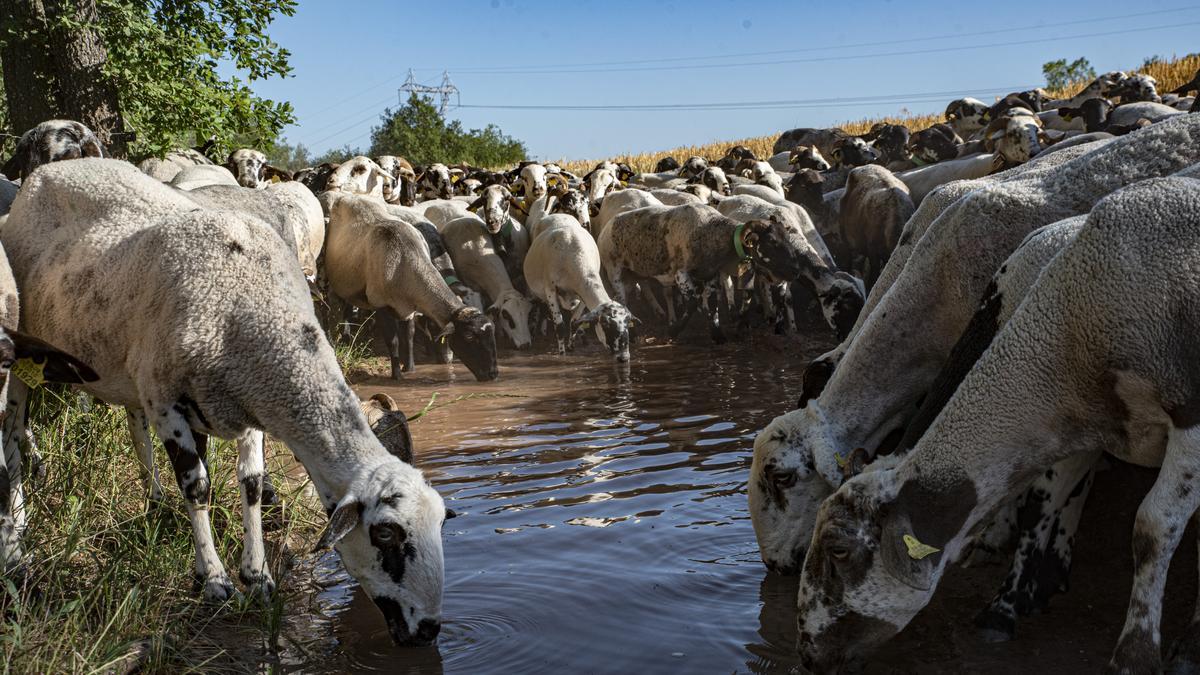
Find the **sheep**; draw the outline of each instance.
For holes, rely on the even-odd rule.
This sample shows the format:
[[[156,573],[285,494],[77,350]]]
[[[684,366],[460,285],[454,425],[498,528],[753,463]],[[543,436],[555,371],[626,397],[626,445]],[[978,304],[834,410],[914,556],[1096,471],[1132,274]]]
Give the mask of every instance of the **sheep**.
[[[599,251],[593,238],[579,226],[567,220],[562,220],[536,237],[524,262],[524,275],[532,295],[547,306],[555,327],[559,354],[564,354],[576,330],[584,330],[589,323],[595,323],[605,345],[618,362],[629,361],[629,328],[634,319],[623,303],[612,300],[606,291],[600,275],[601,263]],[[574,312],[581,300],[587,311],[573,322],[563,321],[562,311]]]
[[[199,165],[210,165],[214,163],[205,154],[193,148],[169,150],[163,158],[153,157],[147,158],[138,164],[138,168],[145,173],[162,182],[168,182],[185,167]]]
[[[448,222],[467,215],[471,212],[471,204],[457,199],[446,200],[442,199],[435,199],[421,202],[412,207],[400,207],[409,213],[414,214],[432,223],[440,231]],[[399,209],[392,209],[393,213],[399,213]],[[505,188],[498,188],[505,191]]]
[[[731,192],[730,182],[723,170],[718,167],[707,167],[698,174],[689,180],[690,183],[704,185],[720,195],[729,195]]]
[[[1157,123],[1170,118],[1180,116],[1186,113],[1160,103],[1147,101],[1124,104],[1118,106],[1109,114],[1107,122],[1111,125],[1126,126],[1131,125],[1142,119],[1146,119],[1153,123]]]
[[[499,185],[491,185],[484,189],[481,195],[467,206],[468,211],[479,212],[489,232],[494,234],[511,225],[510,207],[517,201],[506,187]]]
[[[466,283],[483,291],[493,303],[486,311],[509,338],[516,349],[527,349],[532,343],[529,316],[532,306],[529,300],[514,288],[502,260],[498,255],[493,240],[481,219],[473,214],[448,222],[441,233],[459,276]]]
[[[445,164],[435,163],[428,166],[415,168],[418,192],[424,200],[435,199],[450,199],[453,195],[453,187],[450,177],[449,169]]]
[[[413,443],[406,416],[392,397],[385,393],[377,393],[359,404],[372,432],[376,436],[387,452],[408,464],[413,464]]]
[[[690,180],[697,177],[709,167],[707,160],[698,156],[690,156],[684,163],[677,173],[677,177]]]
[[[865,138],[870,141],[872,146],[881,152],[878,161],[885,166],[895,163],[903,163],[909,160],[909,152],[908,148],[911,137],[911,131],[904,125],[877,123]]]
[[[626,189],[614,193],[604,200],[599,213],[595,216],[593,232],[598,242],[614,218],[623,213],[647,206],[661,206],[665,204],[649,191],[638,189]]]
[[[395,180],[395,187],[393,194],[393,202],[403,206],[411,207],[416,205],[417,185],[417,177],[412,165],[406,159],[392,155],[382,155],[373,159],[377,164]]]
[[[679,163],[674,157],[668,156],[660,159],[656,164],[654,171],[657,173],[662,173],[677,170],[681,167]]]
[[[7,179],[6,177],[0,176],[0,218],[8,213],[9,209],[19,190],[19,184]]]
[[[713,164],[727,173],[741,172],[736,168],[745,160],[754,161],[758,159],[752,150],[742,145],[736,145],[729,148],[719,161]]]
[[[293,180],[302,184],[309,188],[316,195],[318,195],[326,190],[328,181],[331,175],[340,167],[339,163],[324,162],[316,167],[308,167],[295,172]]]
[[[238,186],[237,180],[226,167],[217,165],[196,165],[184,168],[171,179],[169,185],[180,190],[187,191],[207,186],[215,185]]]
[[[986,126],[984,119],[989,107],[983,102],[973,98],[968,97],[952,101],[946,108],[944,115],[948,123],[956,134],[964,139],[969,138]]]
[[[1042,151],[1045,138],[1042,132],[1041,120],[1030,109],[1016,107],[1007,109],[1003,115],[995,116],[983,132],[984,148],[987,152],[994,152],[1006,168],[1025,163]]]
[[[838,142],[851,137],[845,131],[835,128],[822,129],[806,128],[797,128],[785,132],[774,142],[772,150],[773,154],[791,150],[798,145],[809,145],[815,147],[824,157],[832,157],[834,147]]]
[[[718,344],[726,340],[719,323],[725,306],[726,294],[718,287],[720,274],[728,272],[743,260],[750,259],[753,265],[778,279],[794,279],[800,275],[802,263],[795,254],[794,238],[800,235],[779,221],[737,223],[708,206],[691,204],[675,207],[649,206],[617,215],[599,237],[601,259],[618,301],[627,306],[628,289],[638,280],[653,279],[678,289],[685,302],[685,314],[668,329],[671,337],[677,337],[697,306],[702,303],[709,316],[710,336]]]
[[[959,146],[963,143],[962,139],[950,125],[944,124],[936,124],[912,134],[907,148],[909,155],[908,159],[917,167],[937,163],[954,159],[959,156]]]
[[[322,204],[329,216],[324,259],[330,289],[336,296],[360,308],[386,310],[399,321],[409,321],[417,311],[444,328],[438,339],[446,336],[454,351],[479,381],[493,381],[497,376],[494,324],[478,311],[465,305],[447,286],[431,261],[428,245],[415,228],[391,215],[387,205],[367,197],[330,191],[322,195]],[[388,335],[392,377],[399,380],[401,371],[400,346],[395,337]],[[411,371],[414,366],[410,331],[404,368]]]
[[[391,202],[395,183],[391,175],[372,160],[364,156],[356,156],[340,164],[331,172],[323,188],[324,191],[335,191],[375,197]]]
[[[805,169],[813,169],[819,171],[825,171],[832,168],[830,164],[816,147],[811,145],[797,145],[790,151],[788,159],[788,165],[792,170],[797,171]]]
[[[1135,73],[1122,78],[1114,88],[1105,95],[1109,97],[1119,97],[1123,104],[1135,102],[1152,102],[1161,103],[1161,98],[1157,91],[1157,80],[1148,74]]]
[[[973,302],[982,296],[992,274],[1031,229],[1087,211],[1095,202],[1121,185],[1175,171],[1200,159],[1200,119],[1190,123],[1186,117],[1161,123],[1136,135],[1101,144],[1071,148],[984,181],[954,183],[943,188],[946,200],[929,198],[910,219],[847,341],[809,366],[817,380],[829,378],[815,399],[802,401],[803,408],[761,433],[756,441],[750,492],[760,492],[763,467],[770,463],[797,480],[782,491],[783,501],[759,495],[762,508],[751,510],[765,562],[794,569],[802,556],[818,504],[842,479],[835,455],[848,449],[863,448],[873,457],[885,438],[904,427],[969,320]],[[820,385],[811,386],[806,370],[805,397],[811,396]]]
[[[703,197],[695,191],[686,191],[682,189],[657,189],[648,191],[650,195],[657,199],[659,203],[669,206],[676,206],[691,203],[708,204],[712,205],[716,203]],[[711,197],[712,191],[706,186],[699,184],[694,184],[686,186],[702,192]]]
[[[61,160],[85,157],[104,157],[105,153],[99,140],[89,128],[77,121],[57,119],[43,122],[25,132],[18,141],[13,154],[0,170],[9,179],[25,179],[40,165]]]
[[[994,170],[996,159],[993,153],[983,153],[945,161],[930,165],[895,173],[895,176],[907,186],[911,199],[915,206],[919,206],[928,194],[940,186],[953,181],[977,179],[988,175]]]
[[[868,165],[851,170],[841,203],[840,218],[842,240],[853,258],[862,260],[856,266],[868,289],[872,287],[888,257],[897,244],[903,227],[915,210],[906,185],[886,169],[877,165]]]
[[[259,506],[263,431],[285,442],[306,469],[331,517],[318,546],[336,546],[345,565],[383,612],[395,642],[432,644],[440,626],[443,569],[440,533],[446,507],[418,470],[388,454],[372,433],[314,316],[307,286],[284,243],[265,222],[239,212],[206,210],[126,163],[103,158],[48,164],[27,179],[0,236],[11,257],[14,275],[26,301],[21,318],[31,335],[53,339],[89,364],[101,378],[82,387],[104,400],[121,406],[150,427],[130,425],[141,456],[150,458],[150,428],[166,447],[186,503],[197,553],[196,568],[206,599],[224,602],[235,590],[214,548],[208,513],[209,483],[205,449],[208,435],[237,439],[246,543],[240,570],[243,581],[256,593],[270,594],[274,585],[265,563]],[[399,531],[413,552],[403,576],[386,563],[390,554],[401,555]],[[375,534],[384,530],[395,533],[384,540]]]
[[[597,168],[583,177],[584,192],[589,206],[590,215],[595,216],[599,214],[602,202],[607,195],[614,190],[618,190],[622,187],[615,171],[605,168]]]
[[[582,192],[572,189],[566,191],[561,197],[552,195],[547,198],[538,198],[530,208],[530,213],[525,224],[531,241],[535,240],[539,234],[549,227],[551,222],[557,222],[554,216],[568,217],[586,230],[591,231],[591,214],[587,199]],[[549,205],[549,211],[546,211],[547,201]]]
[[[948,563],[960,555],[971,530],[1029,479],[1057,461],[1103,450],[1132,463],[1163,467],[1135,518],[1133,588],[1124,626],[1107,668],[1111,672],[1161,672],[1160,625],[1167,566],[1200,499],[1192,478],[1200,466],[1200,440],[1196,433],[1194,359],[1189,342],[1177,339],[1198,329],[1192,308],[1197,302],[1192,267],[1181,263],[1198,248],[1196,213],[1200,208],[1200,182],[1185,178],[1158,178],[1127,187],[1097,204],[1077,238],[1054,260],[910,454],[893,469],[865,473],[847,482],[822,506],[798,593],[801,660],[817,672],[857,661],[900,630],[929,601]],[[1195,622],[1184,635],[1170,670],[1183,673],[1200,665],[1200,636]],[[1165,317],[1174,320],[1170,329],[1160,329]],[[855,553],[875,550],[877,557]]]
[[[325,236],[325,221],[320,202],[307,188],[294,181],[268,185],[263,190],[225,185],[216,185],[201,187],[185,193],[189,198],[203,206],[214,209],[238,210],[258,217],[272,226],[296,256],[302,270],[310,283],[316,280],[317,266]]]
[[[756,220],[780,224],[787,246],[784,256],[796,261],[796,274],[789,277],[775,276],[777,281],[788,283],[801,280],[812,286],[813,292],[820,302],[823,315],[839,339],[845,336],[853,325],[863,304],[864,290],[860,282],[838,269],[823,239],[817,232],[807,213],[799,206],[789,203],[773,203],[748,195],[727,198],[717,205],[717,210],[723,215],[741,223],[749,223]]]
[[[271,182],[279,180],[291,181],[291,174],[270,165],[265,154],[257,150],[242,148],[230,153],[224,166],[235,176],[237,183],[243,187],[261,189]]]
[[[530,162],[521,167],[519,174],[521,183],[523,187],[523,199],[526,207],[538,198],[546,195],[548,187],[547,182],[547,173],[544,166],[535,162]]]

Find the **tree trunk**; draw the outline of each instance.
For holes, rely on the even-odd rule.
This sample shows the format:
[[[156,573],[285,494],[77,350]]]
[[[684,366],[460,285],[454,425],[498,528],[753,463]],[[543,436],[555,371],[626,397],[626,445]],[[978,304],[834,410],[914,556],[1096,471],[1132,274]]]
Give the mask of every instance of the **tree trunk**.
[[[51,52],[57,77],[58,110],[61,117],[77,120],[94,131],[110,156],[124,159],[127,154],[127,141],[120,109],[118,91],[104,71],[108,55],[98,25],[99,18],[95,0],[44,0],[46,13],[52,27],[50,33]]]
[[[7,33],[0,42],[0,64],[5,85],[4,90],[7,107],[9,128],[5,131],[19,135],[43,121],[55,118],[55,96],[54,65],[50,57],[49,33],[42,0],[0,0],[0,27]]]

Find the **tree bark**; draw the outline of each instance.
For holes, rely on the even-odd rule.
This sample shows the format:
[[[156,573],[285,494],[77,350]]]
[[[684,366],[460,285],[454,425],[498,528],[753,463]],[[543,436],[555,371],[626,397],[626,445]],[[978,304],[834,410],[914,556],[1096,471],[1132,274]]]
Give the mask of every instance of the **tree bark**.
[[[5,33],[0,38],[0,63],[5,85],[4,89],[7,108],[9,129],[4,131],[19,135],[43,121],[55,117],[55,96],[54,65],[50,57],[49,32],[42,0],[0,0],[0,29]]]
[[[104,71],[108,56],[98,25],[99,17],[95,0],[43,0],[47,17],[51,26],[50,34],[51,54],[55,66],[58,100],[57,109],[61,117],[77,120],[94,131],[110,156],[124,159],[127,154],[127,139],[120,110],[118,90]]]

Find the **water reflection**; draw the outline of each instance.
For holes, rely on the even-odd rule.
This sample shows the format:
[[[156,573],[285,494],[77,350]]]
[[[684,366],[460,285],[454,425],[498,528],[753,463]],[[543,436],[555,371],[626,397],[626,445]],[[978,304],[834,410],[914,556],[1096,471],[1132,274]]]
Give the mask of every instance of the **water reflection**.
[[[472,398],[435,410],[411,426],[421,466],[460,517],[447,523],[445,546],[447,584],[442,632],[438,649],[398,650],[392,646],[376,609],[328,558],[309,563],[317,587],[306,616],[289,616],[289,626],[307,636],[327,635],[326,643],[289,649],[283,664],[292,671],[325,672],[352,670],[422,673],[541,672],[788,672],[793,665],[795,581],[767,575],[760,561],[746,510],[745,483],[755,431],[796,398],[802,364],[826,345],[802,352],[778,342],[717,348],[643,347],[629,364],[619,365],[599,354],[518,357],[502,361],[502,378],[482,386],[446,368],[422,365],[416,377],[397,386],[383,379],[359,384],[363,396],[386,390],[407,410],[419,410],[436,391],[443,401],[461,395],[502,393],[523,398]]]

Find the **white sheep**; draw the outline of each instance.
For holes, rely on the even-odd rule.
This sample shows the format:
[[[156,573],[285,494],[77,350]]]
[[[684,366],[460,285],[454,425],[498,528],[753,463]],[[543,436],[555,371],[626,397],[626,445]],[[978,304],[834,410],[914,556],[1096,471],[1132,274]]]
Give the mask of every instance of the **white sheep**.
[[[1033,228],[1087,211],[1098,200],[1124,184],[1176,171],[1200,159],[1200,117],[1193,121],[1186,117],[1167,121],[1094,148],[1080,145],[1031,163],[1005,177],[972,185],[968,183],[946,185],[947,196],[959,191],[960,197],[928,223],[940,192],[934,192],[910,220],[849,338],[837,349],[817,360],[829,382],[822,388],[810,385],[807,371],[804,398],[820,395],[762,432],[757,438],[749,491],[762,507],[751,510],[764,562],[793,568],[802,557],[818,504],[843,480],[837,457],[851,449],[864,448],[872,457],[885,438],[906,425],[968,322],[993,273]],[[768,462],[796,480],[779,492],[785,499],[773,499],[761,476]],[[906,250],[906,237],[917,243]]]
[[[465,305],[450,289],[432,262],[427,241],[415,227],[391,214],[389,206],[373,198],[330,191],[321,196],[322,204],[329,215],[324,261],[330,289],[336,296],[362,309],[385,310],[399,321],[409,321],[418,312],[442,327],[440,338],[447,338],[452,348],[479,381],[488,381],[498,377],[494,325],[477,311]],[[389,344],[393,378],[399,378],[401,357],[398,344]],[[410,339],[404,365],[412,367],[412,347]]]
[[[561,220],[535,238],[524,264],[525,279],[532,295],[547,305],[555,326],[560,354],[564,354],[576,330],[583,330],[589,322],[595,324],[603,341],[618,362],[629,361],[629,328],[634,319],[624,305],[611,299],[605,290],[600,274],[601,264],[599,251],[593,237],[568,216],[561,216]],[[573,313],[581,300],[588,311],[573,322],[564,321],[562,311]]]
[[[458,276],[469,285],[483,291],[494,303],[486,310],[518,349],[526,349],[532,345],[529,317],[532,306],[529,300],[513,287],[503,261],[496,252],[494,242],[481,219],[473,214],[449,222],[442,228],[441,233],[454,264]]]
[[[1106,670],[1117,673],[1163,672],[1160,625],[1168,565],[1200,500],[1194,477],[1200,469],[1200,446],[1195,401],[1199,400],[1192,343],[1178,338],[1200,329],[1194,309],[1198,302],[1192,257],[1199,248],[1200,183],[1191,179],[1162,177],[1132,185],[1095,205],[1081,234],[1052,263],[911,453],[895,469],[865,473],[847,482],[821,508],[798,593],[801,660],[815,672],[858,661],[905,626],[930,599],[948,564],[960,555],[973,529],[1019,490],[1027,480],[1059,460],[1104,450],[1129,463],[1163,467],[1136,515],[1133,536],[1133,585],[1125,622]],[[1196,667],[1200,656],[1193,625],[1185,634],[1171,672],[1186,672]]]
[[[364,156],[356,156],[340,164],[340,165],[330,173],[323,188],[326,191],[335,191],[375,197],[392,202],[395,179],[386,171],[372,160]]]
[[[218,185],[238,186],[237,178],[224,166],[202,164],[183,168],[174,176],[168,184],[178,189],[187,191],[207,186]]]
[[[209,522],[209,474],[204,462],[207,435],[236,439],[246,541],[240,573],[251,589],[266,593],[274,589],[263,551],[260,505],[263,430],[284,442],[305,467],[331,517],[319,544],[336,546],[347,569],[382,610],[396,642],[430,644],[440,625],[443,568],[440,529],[446,512],[442,500],[418,470],[388,454],[373,435],[316,320],[305,281],[284,242],[266,222],[238,212],[207,210],[122,161],[88,159],[47,165],[27,179],[1,234],[25,301],[22,318],[29,333],[61,342],[91,364],[101,379],[83,386],[93,395],[140,413],[167,449],[187,505],[205,597],[220,602],[235,592],[216,551]],[[407,557],[404,572],[387,561]]]

